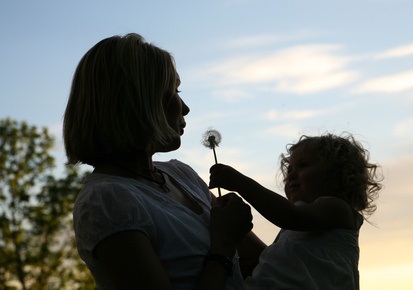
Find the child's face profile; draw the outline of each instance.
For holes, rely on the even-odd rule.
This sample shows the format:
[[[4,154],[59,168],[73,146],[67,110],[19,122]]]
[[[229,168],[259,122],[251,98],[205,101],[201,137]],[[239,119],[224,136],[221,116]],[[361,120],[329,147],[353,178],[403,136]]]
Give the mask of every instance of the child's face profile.
[[[299,146],[292,151],[289,161],[287,176],[285,180],[284,188],[287,197],[291,202],[302,201],[307,203],[311,203],[319,197],[328,194],[329,192],[327,177],[327,171],[316,153],[314,149],[303,146]]]

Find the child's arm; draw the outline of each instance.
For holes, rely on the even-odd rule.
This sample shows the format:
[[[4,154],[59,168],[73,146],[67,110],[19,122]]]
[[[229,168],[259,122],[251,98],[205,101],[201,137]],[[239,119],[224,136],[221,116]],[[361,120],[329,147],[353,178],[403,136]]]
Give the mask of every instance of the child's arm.
[[[264,187],[252,179],[244,175],[233,168],[222,164],[218,164],[211,167],[210,172],[210,188],[221,187],[231,191],[236,191],[245,199],[262,215],[268,220],[279,227],[286,229],[303,231],[336,228],[342,228],[355,229],[355,218],[351,207],[344,201],[338,198],[329,198],[321,199],[314,203],[301,205],[296,206],[280,195]]]

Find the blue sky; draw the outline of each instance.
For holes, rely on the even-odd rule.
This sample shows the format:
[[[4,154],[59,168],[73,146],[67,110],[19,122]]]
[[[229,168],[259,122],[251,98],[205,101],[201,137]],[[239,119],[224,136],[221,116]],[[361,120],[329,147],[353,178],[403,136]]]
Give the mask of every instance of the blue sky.
[[[412,192],[409,182],[412,177],[413,159],[413,2],[396,0],[322,1],[280,1],[238,0],[206,1],[0,1],[0,82],[2,90],[0,98],[0,118],[8,117],[51,128],[57,139],[55,151],[59,165],[64,162],[61,140],[61,123],[73,73],[78,62],[85,52],[102,38],[136,32],[174,55],[182,82],[181,96],[191,109],[182,147],[178,151],[154,156],[159,160],[177,158],[191,165],[208,182],[208,168],[214,162],[212,151],[200,145],[202,134],[209,126],[218,129],[222,135],[222,141],[217,151],[218,161],[232,165],[281,194],[276,177],[279,156],[285,149],[286,144],[296,141],[303,134],[350,131],[370,150],[372,161],[382,164],[385,177],[385,187],[378,202],[378,209],[371,219],[376,226],[365,223],[360,236],[361,253],[360,266],[362,289],[411,289],[413,285],[413,235]],[[255,214],[255,232],[268,243],[275,237],[277,229]]]

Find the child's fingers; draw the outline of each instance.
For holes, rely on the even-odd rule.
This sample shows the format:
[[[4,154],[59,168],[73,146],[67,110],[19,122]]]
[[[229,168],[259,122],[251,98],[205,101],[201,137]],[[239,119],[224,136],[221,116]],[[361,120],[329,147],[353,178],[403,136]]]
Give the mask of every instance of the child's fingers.
[[[214,188],[219,187],[220,173],[222,171],[221,169],[225,166],[222,164],[216,164],[210,167],[210,176],[209,189],[213,189]]]
[[[209,172],[212,173],[210,174],[215,173],[225,166],[226,165],[218,163],[216,164],[215,164],[211,166]]]

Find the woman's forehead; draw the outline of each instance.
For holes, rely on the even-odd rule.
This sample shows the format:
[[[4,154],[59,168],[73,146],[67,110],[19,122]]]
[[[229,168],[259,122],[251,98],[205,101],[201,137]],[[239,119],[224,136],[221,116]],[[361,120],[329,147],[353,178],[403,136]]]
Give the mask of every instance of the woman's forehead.
[[[180,76],[176,69],[174,70],[176,83],[178,85],[182,84],[181,83],[181,81]]]

